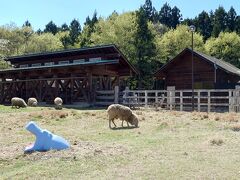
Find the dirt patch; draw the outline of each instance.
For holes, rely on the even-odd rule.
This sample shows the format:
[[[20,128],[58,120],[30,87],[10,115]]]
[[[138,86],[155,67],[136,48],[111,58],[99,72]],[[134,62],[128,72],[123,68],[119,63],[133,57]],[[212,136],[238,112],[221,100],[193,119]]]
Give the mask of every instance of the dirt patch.
[[[5,147],[1,149],[0,154],[0,161],[5,161],[22,158],[30,161],[45,160],[55,158],[63,160],[75,160],[80,157],[99,156],[109,156],[122,155],[126,153],[128,153],[129,149],[121,145],[117,145],[113,143],[112,144],[104,145],[99,144],[92,142],[74,142],[69,149],[60,151],[55,151],[55,150],[44,152],[34,152],[30,154],[24,154],[24,145],[22,144],[9,147]]]

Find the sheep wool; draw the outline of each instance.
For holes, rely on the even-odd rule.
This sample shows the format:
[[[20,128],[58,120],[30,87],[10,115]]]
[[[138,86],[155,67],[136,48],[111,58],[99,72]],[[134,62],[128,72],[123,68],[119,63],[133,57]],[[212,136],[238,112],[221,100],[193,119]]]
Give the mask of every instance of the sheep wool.
[[[114,119],[118,119],[122,120],[122,127],[123,125],[123,121],[126,121],[129,126],[128,122],[129,124],[136,126],[134,127],[138,127],[138,122],[139,122],[138,118],[136,114],[132,112],[132,110],[128,107],[118,104],[113,104],[108,107],[107,111],[109,118],[109,126],[111,129],[111,123],[112,121],[114,125],[116,128],[116,124],[114,123]]]
[[[58,110],[62,109],[63,100],[59,97],[57,97],[54,99],[55,109],[60,109]]]
[[[25,101],[21,98],[15,97],[14,96],[11,100],[12,109],[14,107],[18,108],[23,107],[21,108],[27,107],[27,105]]]
[[[27,102],[28,106],[36,107],[38,103],[37,99],[35,98],[29,98],[28,100],[28,104]]]

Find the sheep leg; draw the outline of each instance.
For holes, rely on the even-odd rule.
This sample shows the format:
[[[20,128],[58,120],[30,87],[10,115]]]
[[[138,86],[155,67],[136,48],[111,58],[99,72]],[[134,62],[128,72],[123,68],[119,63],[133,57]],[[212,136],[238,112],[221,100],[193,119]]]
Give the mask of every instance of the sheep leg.
[[[109,128],[112,129],[111,124],[112,121],[113,123],[116,128],[116,124],[115,124],[113,119],[109,119]]]
[[[113,119],[112,121],[115,127],[117,127]]]
[[[127,125],[129,128],[129,124],[127,120]]]
[[[122,126],[123,128],[123,124],[124,120],[122,120]]]

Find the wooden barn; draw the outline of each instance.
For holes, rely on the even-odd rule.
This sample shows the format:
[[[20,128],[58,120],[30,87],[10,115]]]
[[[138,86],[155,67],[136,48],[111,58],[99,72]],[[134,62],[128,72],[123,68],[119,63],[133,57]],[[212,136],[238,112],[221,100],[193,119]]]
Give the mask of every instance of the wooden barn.
[[[8,103],[12,97],[21,97],[26,100],[30,97],[36,97],[41,102],[53,102],[53,99],[58,96],[62,98],[66,104],[71,104],[77,102],[85,102],[92,103],[94,100],[94,95],[97,90],[109,90],[114,89],[114,86],[119,86],[121,81],[125,78],[133,75],[137,73],[137,71],[115,45],[103,45],[101,46],[90,47],[84,48],[44,53],[32,54],[17,56],[7,58],[13,67],[12,69],[2,70],[0,72],[0,103]]]
[[[193,66],[194,74],[193,72],[194,82],[194,89],[234,89],[238,83],[240,79],[240,70],[234,66],[226,62],[196,51],[193,51]],[[174,58],[166,64],[159,69],[155,74],[156,79],[164,81],[164,86],[165,90],[168,86],[175,86],[175,89],[179,90],[190,89],[192,88],[192,49],[187,48],[184,50]]]

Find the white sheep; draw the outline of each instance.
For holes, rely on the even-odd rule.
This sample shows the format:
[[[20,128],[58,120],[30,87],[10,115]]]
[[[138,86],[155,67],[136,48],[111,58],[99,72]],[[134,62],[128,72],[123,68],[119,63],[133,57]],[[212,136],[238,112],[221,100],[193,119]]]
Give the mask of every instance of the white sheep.
[[[122,120],[122,128],[123,126],[123,121],[126,121],[128,126],[130,125],[128,123],[135,126],[136,127],[138,127],[138,120],[139,122],[137,115],[135,113],[134,114],[130,108],[119,104],[113,104],[108,107],[107,111],[109,118],[109,128],[111,128],[111,123],[112,121],[114,125],[116,128],[116,124],[114,123],[114,119],[118,119]]]
[[[24,107],[22,108],[27,107],[27,105],[25,101],[21,98],[15,97],[14,96],[11,100],[12,109],[14,107],[18,108],[22,107]]]
[[[55,109],[61,110],[59,109],[62,109],[63,100],[59,97],[57,97],[54,99]]]
[[[35,98],[29,98],[28,100],[28,104],[27,102],[28,106],[36,107],[38,103],[37,99]]]

